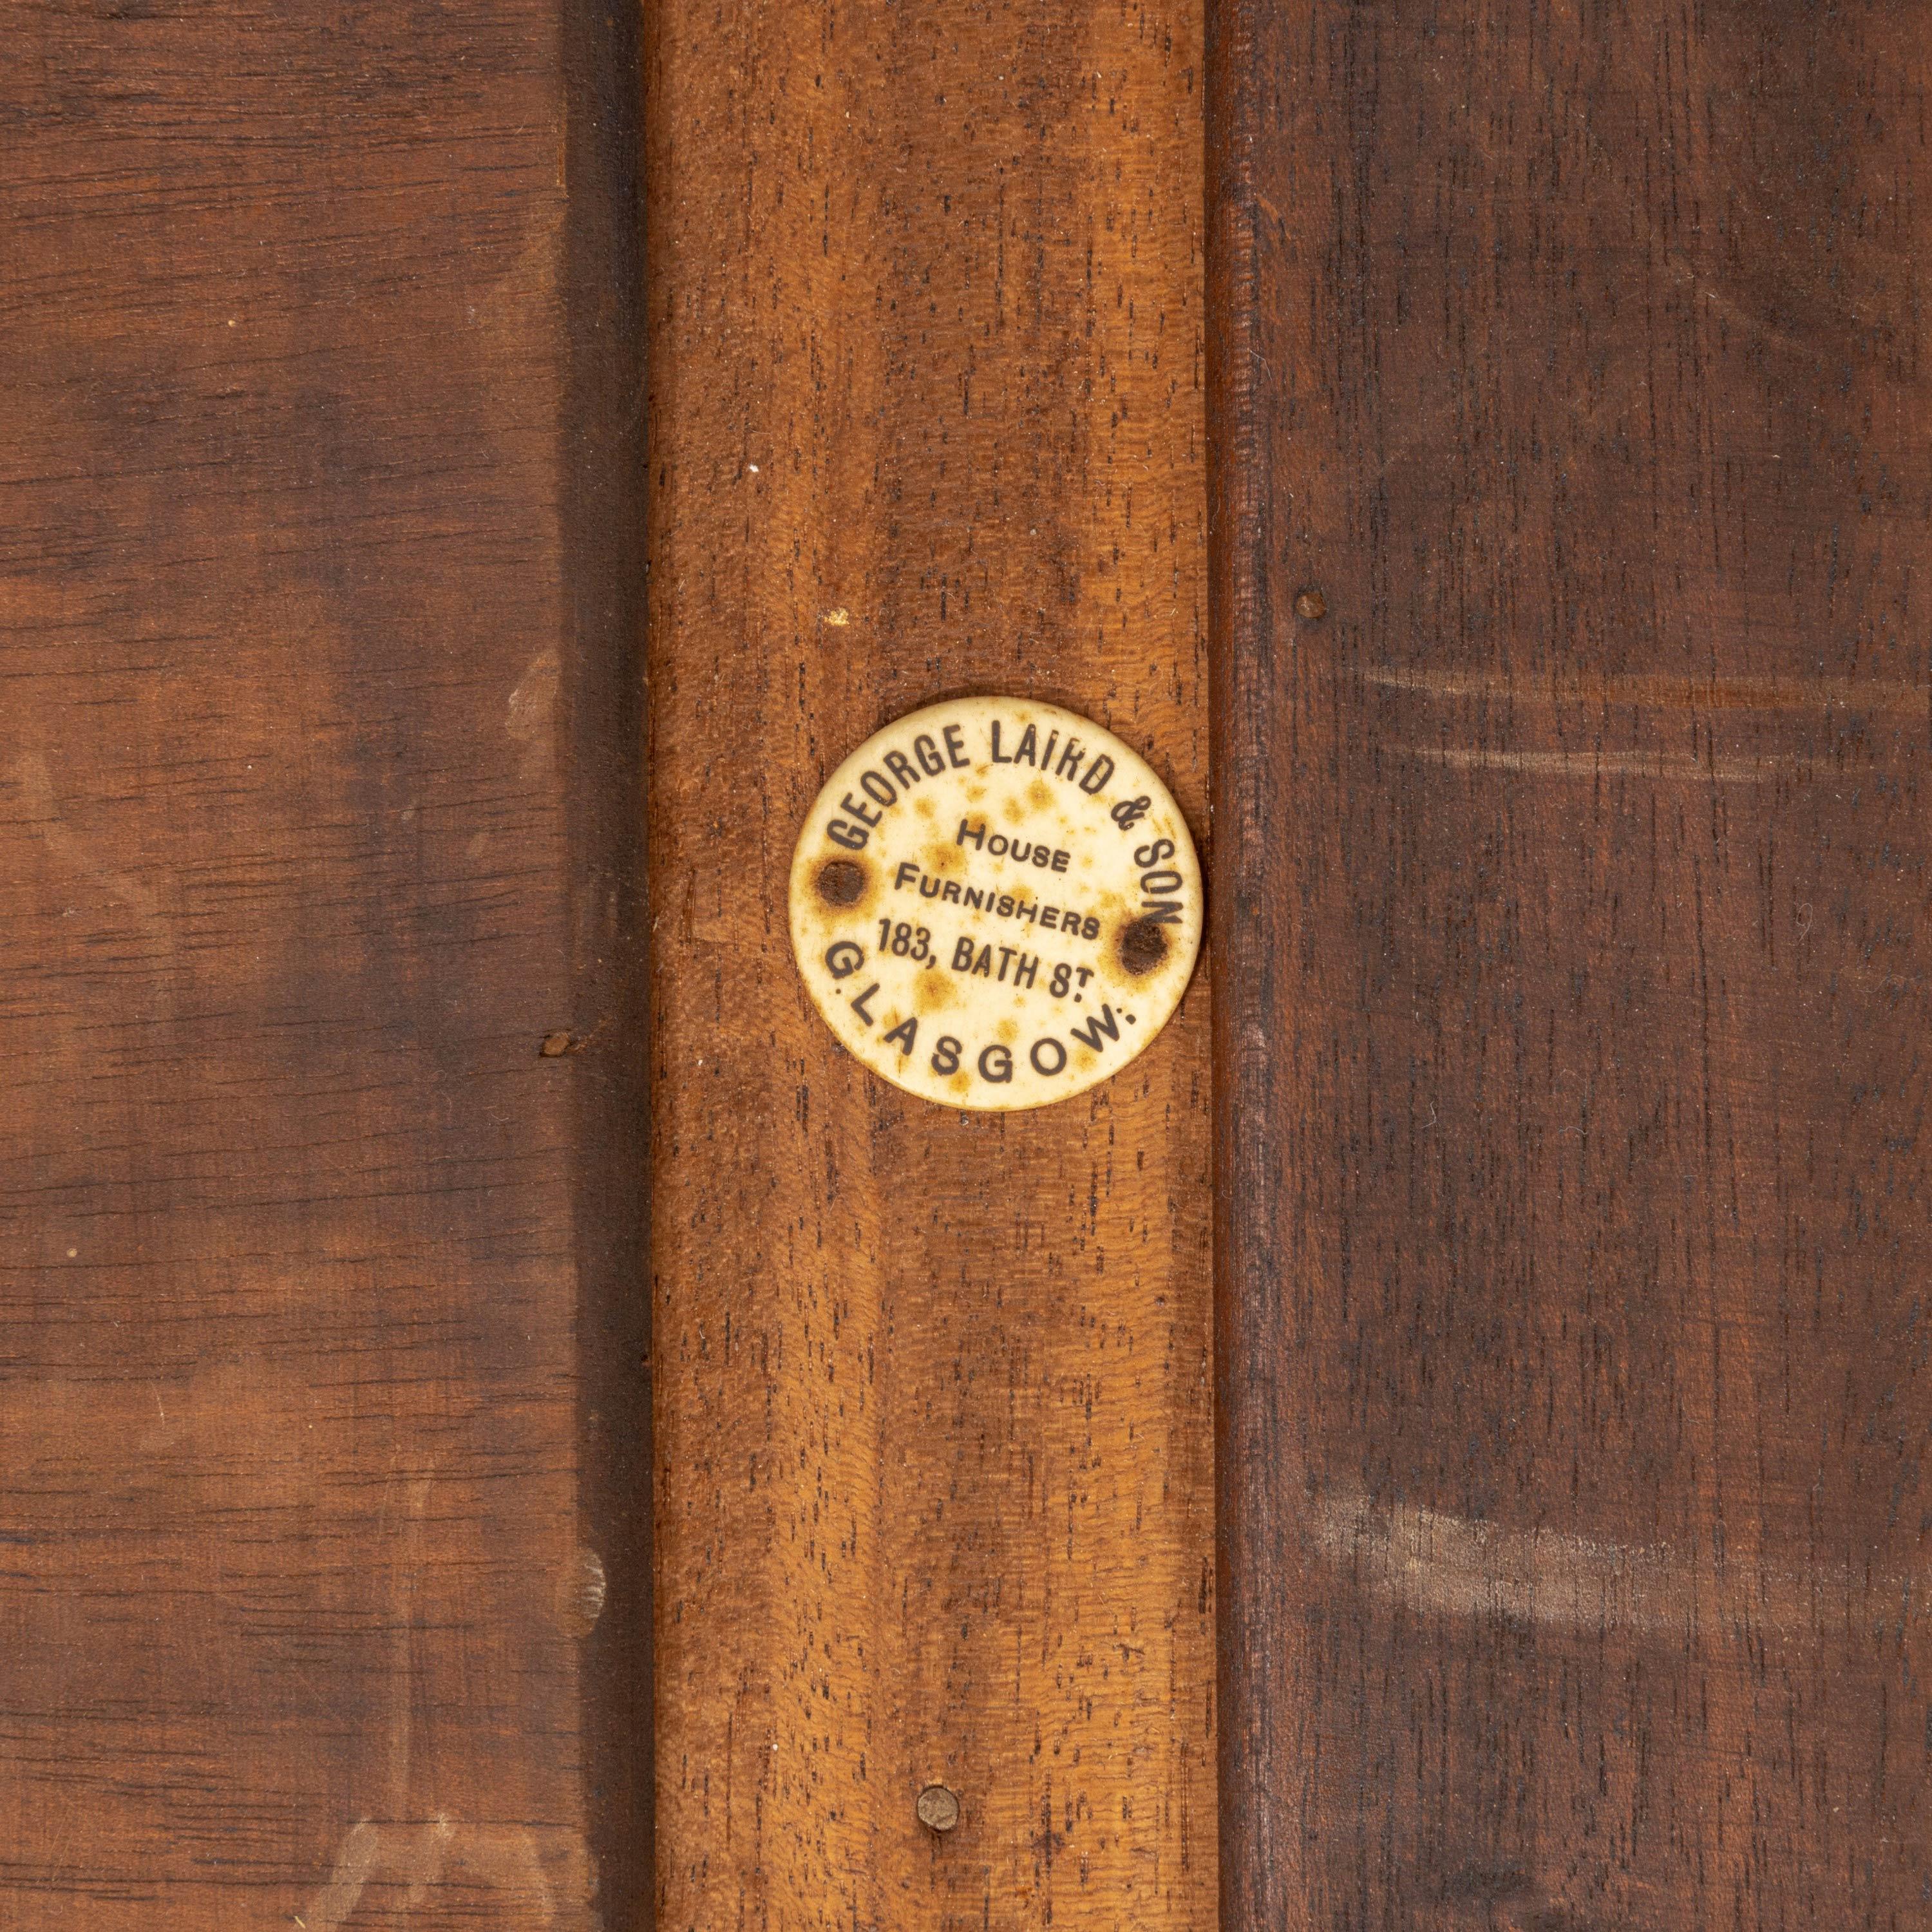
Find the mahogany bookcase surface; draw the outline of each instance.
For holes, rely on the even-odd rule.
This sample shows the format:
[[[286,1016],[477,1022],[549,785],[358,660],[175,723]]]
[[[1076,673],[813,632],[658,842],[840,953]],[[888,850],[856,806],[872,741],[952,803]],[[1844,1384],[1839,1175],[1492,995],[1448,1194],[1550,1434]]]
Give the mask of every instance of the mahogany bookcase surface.
[[[7,700],[0,734],[0,1924],[27,1932],[261,1932],[261,1928],[610,1928],[646,1924],[648,1580],[641,1533],[640,1076],[628,992],[639,942],[635,218],[629,170],[635,35],[600,10],[536,0],[344,6],[125,4],[10,8],[1,65],[0,576]]]
[[[1925,342],[1928,10],[1922,6],[1219,4],[1210,8],[1210,376],[1222,1919],[1225,1927],[1514,1928],[1514,1932],[1898,1932],[1932,1924],[1928,1310],[1928,566],[1932,566]]]
[[[0,586],[11,702],[0,737],[0,1046],[11,1082],[0,1156],[0,1925],[66,1932],[256,1928],[1317,1928],[1334,1932],[1908,1932],[1932,1924],[1927,1609],[1926,874],[1928,474],[1921,302],[1924,6],[1116,4],[594,8],[578,0],[22,9],[0,68]],[[988,692],[1064,706],[1114,730],[1170,786],[1213,870],[1210,944],[1174,1020],[1119,1077],[1035,1113],[960,1113],[878,1082],[837,1045],[794,967],[785,904],[795,837],[823,782],[874,728],[932,701]]]

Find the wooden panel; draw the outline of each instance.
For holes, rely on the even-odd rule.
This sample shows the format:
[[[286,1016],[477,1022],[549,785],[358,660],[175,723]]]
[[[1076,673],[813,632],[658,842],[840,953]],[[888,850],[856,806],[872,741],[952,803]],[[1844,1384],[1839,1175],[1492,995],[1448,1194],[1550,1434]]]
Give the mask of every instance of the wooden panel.
[[[824,778],[874,727],[936,696],[982,689],[1036,694],[1102,721],[1147,753],[1199,826],[1205,797],[1198,25],[1187,7],[710,8],[671,0],[647,56],[652,416],[653,1131],[661,1927],[1199,1927],[1212,1916],[1214,1886],[1205,976],[1165,1034],[1118,1080],[1035,1114],[967,1117],[908,1098],[848,1060],[809,1006],[788,954],[784,894],[794,836]],[[958,1794],[958,1828],[928,1834],[914,1808],[928,1780]]]
[[[1223,1920],[1232,1928],[1922,1928],[1932,1915],[1927,1607],[1928,940],[1928,381],[1918,265],[1926,251],[1925,7],[1456,3],[1422,8],[1217,1],[1214,62],[1217,849],[1217,1087],[1224,1546]]]
[[[635,1030],[624,1022],[639,783],[627,617],[628,55],[622,30],[538,0],[382,4],[14,8],[4,72],[6,426],[0,468],[8,706],[0,746],[4,1266],[0,1316],[0,1923],[44,1929],[617,1926],[645,1886],[632,1788],[640,1568],[614,1507],[636,1264]]]

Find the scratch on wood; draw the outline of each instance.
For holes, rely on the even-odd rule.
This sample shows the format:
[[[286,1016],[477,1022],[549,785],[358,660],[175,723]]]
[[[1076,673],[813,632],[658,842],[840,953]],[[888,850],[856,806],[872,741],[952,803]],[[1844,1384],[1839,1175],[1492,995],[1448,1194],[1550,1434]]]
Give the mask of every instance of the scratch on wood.
[[[1767,782],[1793,773],[1797,761],[1778,757],[1748,760],[1666,752],[1525,750],[1498,748],[1410,746],[1403,748],[1411,758],[1456,770],[1493,770],[1521,776],[1592,779],[1610,776],[1724,783]]]
[[[1350,668],[1348,673],[1372,687],[1444,699],[1475,698],[1514,705],[1625,706],[1669,710],[1726,711],[1822,711],[1832,709],[1923,716],[1932,710],[1932,686],[1906,682],[1828,678],[1794,680],[1732,675],[1695,676],[1660,672],[1604,674],[1570,670],[1546,676],[1507,674],[1474,668],[1443,670],[1414,667]]]
[[[332,1932],[356,1912],[369,1885],[386,1884],[404,1887],[402,1910],[416,1912],[429,1901],[434,1888],[460,1875],[502,1895],[521,1913],[535,1912],[544,1926],[558,1922],[558,1901],[531,1828],[520,1825],[464,1824],[441,1816],[428,1821],[359,1821],[347,1832],[328,1877],[300,1916],[313,1932]],[[589,1856],[580,1838],[572,1833],[563,1856],[580,1897],[588,1898],[591,1889]]]
[[[1813,1635],[1852,1613],[1881,1606],[1906,1618],[1924,1580],[1918,1574],[1856,1575],[1839,1567],[1797,1574],[1742,1561],[1725,1562],[1668,1545],[1628,1545],[1547,1528],[1524,1528],[1476,1521],[1413,1504],[1378,1507],[1359,1492],[1336,1491],[1316,1505],[1312,1529],[1318,1547],[1382,1597],[1420,1611],[1594,1630],[1619,1628],[1677,1637],[1700,1627],[1748,1629],[1760,1638],[1792,1640]]]

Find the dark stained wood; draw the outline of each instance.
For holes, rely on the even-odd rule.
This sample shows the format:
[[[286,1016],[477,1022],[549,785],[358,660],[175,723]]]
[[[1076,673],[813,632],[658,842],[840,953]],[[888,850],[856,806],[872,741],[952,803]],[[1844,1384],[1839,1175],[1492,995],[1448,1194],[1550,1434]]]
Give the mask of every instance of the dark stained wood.
[[[1530,1932],[1923,1928],[1932,1922],[1928,1170],[1928,397],[1919,266],[1928,250],[1925,7],[1334,5],[1215,0],[1210,58],[1220,1443],[1224,1922],[1228,1928],[1495,1928]]]
[[[661,1928],[1200,1928],[1212,1921],[1214,1868],[1206,974],[1162,1038],[1116,1081],[1032,1115],[959,1115],[910,1098],[864,1072],[813,1012],[790,957],[784,906],[794,839],[824,778],[878,724],[938,696],[976,690],[1037,694],[1100,719],[1146,752],[1201,829],[1206,794],[1198,16],[1189,6],[716,7],[670,0],[647,50],[652,460],[653,1165]],[[942,1837],[915,1812],[930,1782],[957,1795],[958,1824]]]
[[[0,1151],[0,1924],[59,1932],[381,1926],[580,1928],[646,1924],[641,1465],[623,1459],[639,1428],[639,1029],[628,1012],[637,920],[636,384],[629,29],[600,10],[515,0],[446,7],[134,4],[13,8],[0,74],[0,350],[8,398],[0,459],[7,718],[0,735],[0,1048],[9,1094]]]

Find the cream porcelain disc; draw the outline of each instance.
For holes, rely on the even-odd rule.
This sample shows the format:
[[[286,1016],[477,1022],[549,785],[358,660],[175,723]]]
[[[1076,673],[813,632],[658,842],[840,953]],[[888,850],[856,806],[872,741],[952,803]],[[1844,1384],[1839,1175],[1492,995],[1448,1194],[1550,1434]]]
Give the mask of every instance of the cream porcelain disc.
[[[1192,970],[1202,932],[1203,884],[1191,837],[1174,800],[1143,759],[1107,731],[1065,710],[1033,700],[980,696],[948,701],[909,714],[870,738],[839,766],[814,804],[796,848],[790,879],[790,924],[798,966],[818,1010],[842,1042],[877,1074],[920,1097],[966,1109],[1019,1110],[1069,1097],[1116,1073],[1148,1045],[1178,1006]]]

